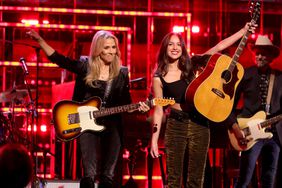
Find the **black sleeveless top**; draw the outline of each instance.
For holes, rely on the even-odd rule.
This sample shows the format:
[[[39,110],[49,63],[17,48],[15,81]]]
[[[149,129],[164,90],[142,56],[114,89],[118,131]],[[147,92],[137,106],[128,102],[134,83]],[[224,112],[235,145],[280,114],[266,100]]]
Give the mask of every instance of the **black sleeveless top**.
[[[180,80],[169,83],[164,80],[162,76],[159,77],[162,83],[163,87],[163,96],[166,98],[175,98],[173,99],[177,102],[175,103],[185,103],[185,95],[186,89],[188,85],[185,80]]]

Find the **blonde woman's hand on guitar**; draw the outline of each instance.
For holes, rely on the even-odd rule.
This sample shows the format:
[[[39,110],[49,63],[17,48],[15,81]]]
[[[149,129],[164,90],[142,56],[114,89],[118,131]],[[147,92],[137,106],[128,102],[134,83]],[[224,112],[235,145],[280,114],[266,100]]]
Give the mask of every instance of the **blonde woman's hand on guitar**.
[[[150,110],[150,107],[144,102],[139,102],[139,106],[138,109],[132,110],[128,110],[129,113],[131,113],[137,110],[140,112],[144,113]]]
[[[239,145],[243,146],[247,145],[248,141],[249,141],[245,136],[243,132],[240,128],[238,124],[236,123],[232,126],[232,130],[239,144]]]
[[[150,107],[144,102],[139,102],[140,106],[139,105],[138,111],[142,112],[143,113],[144,113],[150,110]]]

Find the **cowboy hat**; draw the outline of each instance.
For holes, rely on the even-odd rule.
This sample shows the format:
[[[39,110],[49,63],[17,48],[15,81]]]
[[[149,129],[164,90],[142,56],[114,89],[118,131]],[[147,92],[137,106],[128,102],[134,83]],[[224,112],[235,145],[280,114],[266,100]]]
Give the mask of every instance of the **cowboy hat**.
[[[254,50],[252,51],[256,51],[260,49],[267,51],[271,57],[272,56],[274,58],[278,57],[280,53],[280,51],[279,47],[278,47],[274,45],[273,44],[269,38],[265,35],[258,35],[258,36],[252,49]]]

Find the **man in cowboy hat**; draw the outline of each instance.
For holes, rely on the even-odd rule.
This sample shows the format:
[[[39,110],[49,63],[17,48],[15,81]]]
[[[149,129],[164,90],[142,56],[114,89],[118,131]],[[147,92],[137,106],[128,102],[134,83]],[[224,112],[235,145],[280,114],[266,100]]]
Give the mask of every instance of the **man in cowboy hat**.
[[[269,125],[268,130],[273,134],[273,138],[259,138],[264,134],[263,129],[260,129],[260,135],[254,135],[254,132],[250,132],[252,136],[248,136],[247,133],[242,131],[242,125],[238,126],[237,117],[242,117],[247,118],[248,123],[258,118],[253,117],[257,112],[262,111],[267,114],[267,118],[281,114],[282,100],[282,89],[281,85],[282,81],[282,73],[279,71],[271,69],[270,64],[273,60],[279,56],[280,52],[279,48],[273,45],[273,44],[267,36],[259,35],[252,50],[254,53],[256,65],[245,69],[244,76],[237,89],[236,96],[236,101],[238,101],[241,95],[244,104],[238,116],[234,110],[225,122],[228,123],[231,134],[234,134],[240,147],[245,149],[241,152],[240,167],[240,175],[237,187],[240,188],[245,188],[250,184],[257,160],[260,155],[262,159],[261,164],[262,169],[260,177],[258,177],[259,182],[264,188],[267,187],[271,188],[274,187],[274,182],[278,161],[280,149],[279,136],[282,142],[282,121],[275,124]],[[246,149],[246,145],[253,141],[256,143],[251,147]],[[259,140],[252,140],[250,137],[258,139]]]
[[[265,63],[266,64],[268,64],[272,62],[272,60],[278,57],[280,53],[280,49],[276,46],[272,44],[272,43],[268,37],[264,35],[259,35],[257,39],[253,48],[253,50],[257,58],[262,60],[256,61],[258,67],[264,67]],[[261,54],[261,56],[258,55]],[[266,57],[267,59],[267,60],[265,59]],[[268,67],[269,66],[265,66],[266,67]]]

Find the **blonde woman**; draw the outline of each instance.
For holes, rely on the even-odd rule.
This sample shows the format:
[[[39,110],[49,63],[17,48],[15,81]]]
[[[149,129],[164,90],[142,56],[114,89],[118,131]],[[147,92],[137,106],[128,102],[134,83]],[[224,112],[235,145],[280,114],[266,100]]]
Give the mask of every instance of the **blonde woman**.
[[[73,100],[81,102],[88,99],[93,96],[97,96],[101,98],[104,107],[113,107],[131,103],[131,97],[129,91],[129,85],[128,68],[121,66],[120,53],[118,45],[118,39],[111,33],[107,31],[99,31],[93,36],[88,59],[84,62],[66,57],[60,54],[49,45],[45,41],[35,30],[28,30],[27,35],[38,42],[41,47],[51,61],[68,70],[78,75],[77,76],[74,92]],[[79,137],[82,159],[84,176],[80,182],[80,188],[94,188],[94,183],[98,181],[99,187],[108,188],[113,187],[114,170],[117,162],[121,146],[121,139],[120,135],[121,131],[121,117],[119,114],[96,119],[101,123],[107,127],[103,132],[86,132]],[[142,102],[140,102],[140,106],[138,110],[144,112],[149,110],[149,106]]]

